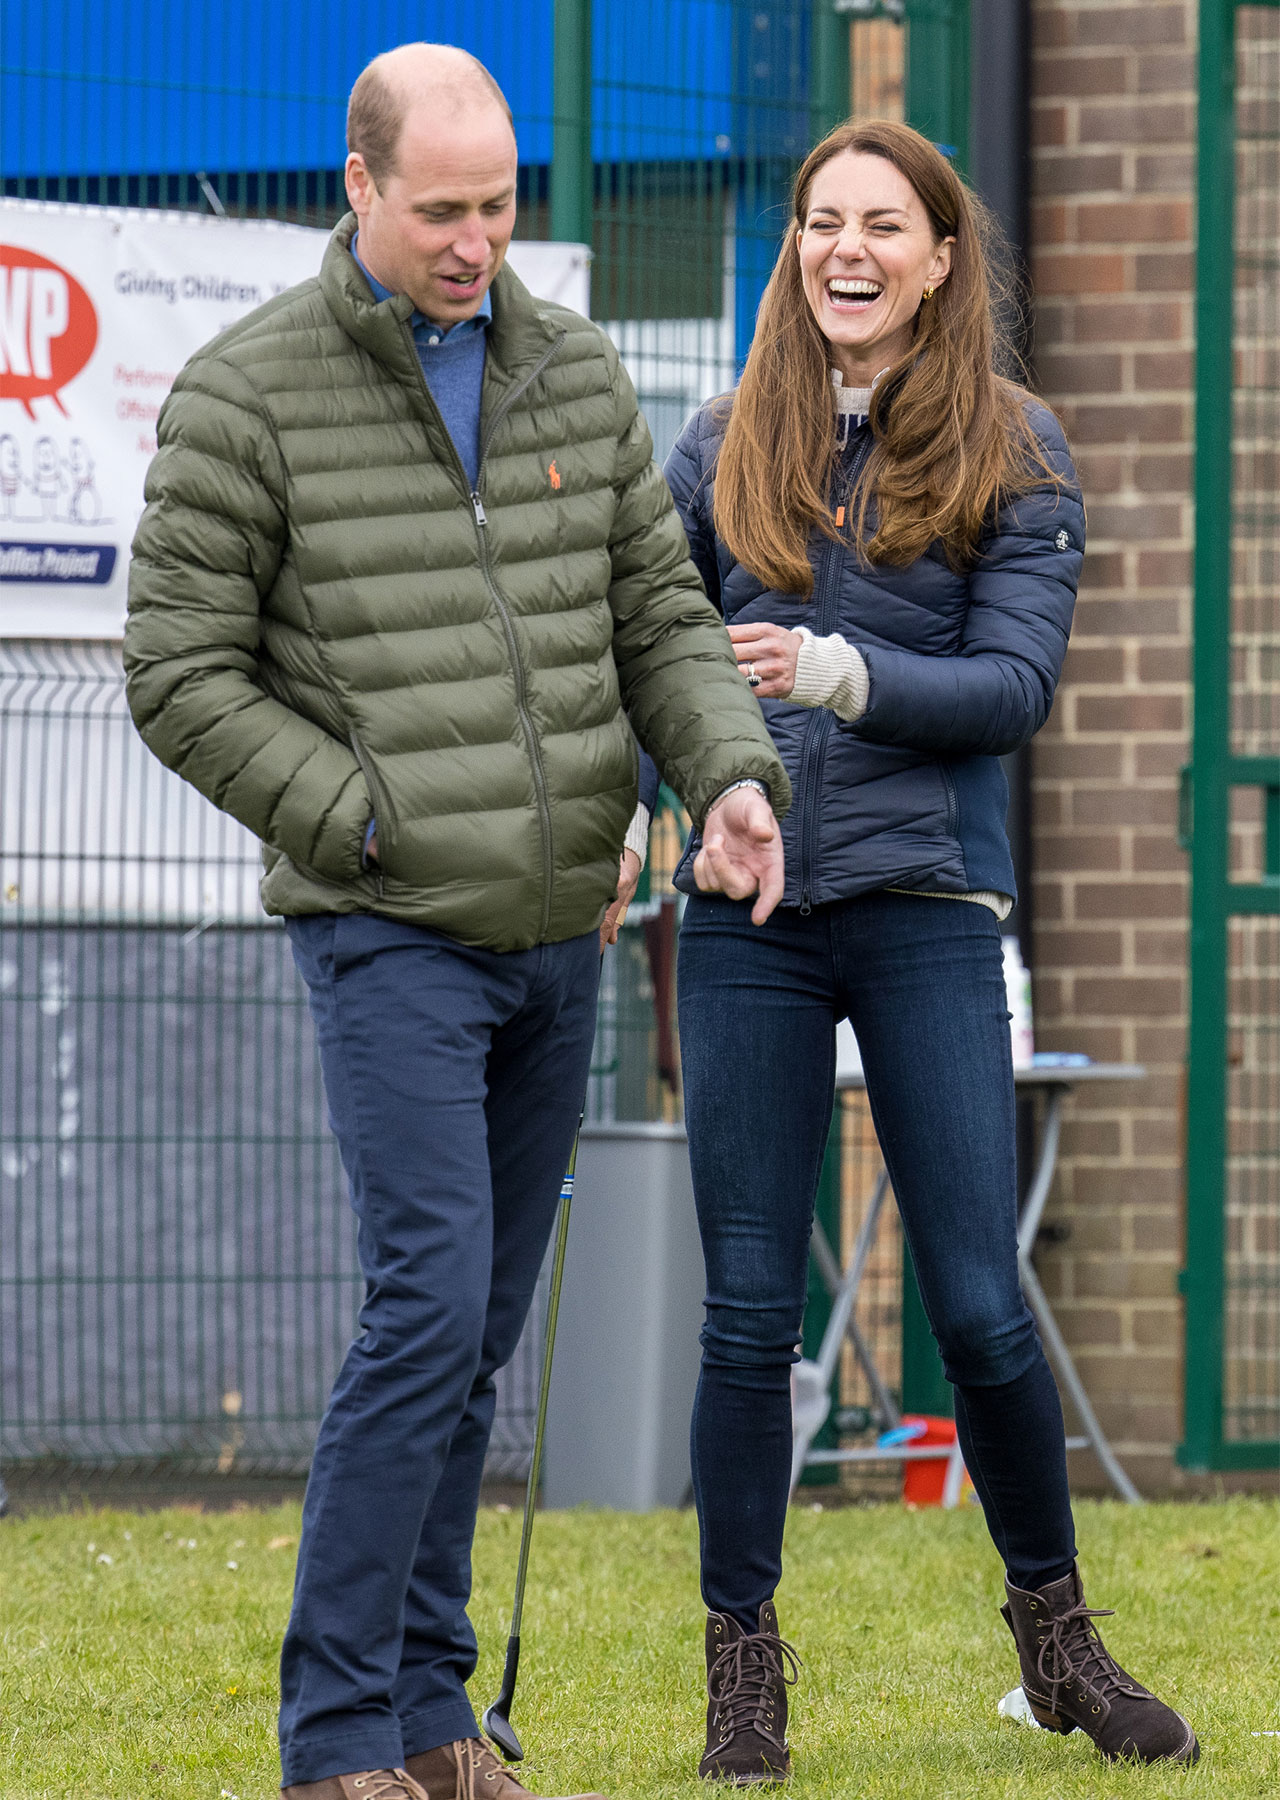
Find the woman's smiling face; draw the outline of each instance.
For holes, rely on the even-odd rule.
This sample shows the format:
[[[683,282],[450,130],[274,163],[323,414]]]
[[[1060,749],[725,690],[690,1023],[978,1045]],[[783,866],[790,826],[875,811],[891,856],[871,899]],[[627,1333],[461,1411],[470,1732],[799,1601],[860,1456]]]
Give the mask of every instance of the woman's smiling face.
[[[848,384],[864,386],[910,347],[913,321],[926,285],[940,286],[950,271],[953,237],[937,241],[921,198],[906,177],[884,157],[850,150],[830,158],[814,176],[797,241],[805,297],[831,349],[833,361]]]

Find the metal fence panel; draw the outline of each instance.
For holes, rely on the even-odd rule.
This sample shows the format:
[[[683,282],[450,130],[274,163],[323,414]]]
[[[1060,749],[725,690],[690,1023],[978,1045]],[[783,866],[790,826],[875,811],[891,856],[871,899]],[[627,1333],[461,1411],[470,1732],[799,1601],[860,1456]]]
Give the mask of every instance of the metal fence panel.
[[[363,1294],[342,1170],[329,1129],[306,999],[282,928],[257,906],[257,842],[149,756],[128,719],[118,654],[104,645],[0,646],[0,1443],[0,1458],[101,1464],[163,1460],[222,1472],[302,1469]],[[518,1475],[526,1460],[542,1317],[540,1298],[527,1336],[502,1382],[490,1473]]]
[[[1186,1427],[1180,1460],[1193,1468],[1274,1467],[1280,1458],[1280,820],[1280,322],[1280,7],[1204,0],[1201,9],[1201,89],[1198,241],[1194,740],[1187,807],[1192,868],[1191,1005],[1187,1155],[1188,1181]]]
[[[284,1470],[305,1465],[317,1417],[353,1324],[361,1290],[341,1169],[329,1135],[305,1000],[280,927],[259,914],[255,843],[152,760],[131,730],[114,646],[7,644],[0,658],[0,1460],[58,1458],[98,1464],[160,1460],[204,1468]],[[732,384],[786,217],[786,184],[810,140],[843,110],[842,32],[812,0],[623,0],[471,6],[456,0],[373,0],[356,14],[325,1],[230,0],[215,17],[156,0],[57,0],[0,17],[0,189],[33,199],[202,210],[328,226],[342,213],[343,110],[351,81],[369,56],[395,43],[423,37],[465,45],[488,65],[511,98],[522,155],[520,236],[547,237],[565,168],[551,169],[552,148],[578,143],[594,260],[594,307],[627,358],[662,457],[693,406]],[[679,1108],[670,1002],[675,828],[668,814],[648,902],[606,965],[590,1109],[595,1117],[669,1116]],[[518,1476],[526,1456],[542,1321],[539,1302],[513,1366],[503,1374],[490,1472]],[[554,27],[575,24],[590,67],[553,69]]]
[[[1264,784],[1232,790],[1243,832],[1232,832],[1233,881],[1280,888],[1280,9],[1245,6],[1237,12],[1236,123],[1235,387],[1232,399],[1233,463],[1230,655],[1230,752],[1237,762],[1261,760],[1271,771]],[[1223,1437],[1226,1444],[1273,1444],[1280,1461],[1280,917],[1233,917],[1228,928],[1228,1050]]]

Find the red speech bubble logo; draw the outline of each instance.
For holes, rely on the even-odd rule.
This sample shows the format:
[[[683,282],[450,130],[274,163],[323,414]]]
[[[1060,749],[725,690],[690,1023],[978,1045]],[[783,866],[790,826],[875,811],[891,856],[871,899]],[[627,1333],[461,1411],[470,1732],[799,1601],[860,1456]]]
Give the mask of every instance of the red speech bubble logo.
[[[0,400],[17,400],[34,421],[34,400],[48,395],[66,416],[60,392],[85,366],[94,352],[98,336],[98,317],[89,296],[77,280],[61,266],[25,248],[0,243]]]

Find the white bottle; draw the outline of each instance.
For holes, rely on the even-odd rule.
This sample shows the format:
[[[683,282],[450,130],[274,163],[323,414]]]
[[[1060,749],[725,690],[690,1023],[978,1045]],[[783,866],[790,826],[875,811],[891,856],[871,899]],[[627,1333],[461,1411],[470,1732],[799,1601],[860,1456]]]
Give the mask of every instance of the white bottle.
[[[1012,1061],[1015,1069],[1032,1067],[1034,1052],[1032,1017],[1031,978],[1022,958],[1018,937],[1010,935],[1002,938],[1003,966],[1008,1008],[1011,1018]]]

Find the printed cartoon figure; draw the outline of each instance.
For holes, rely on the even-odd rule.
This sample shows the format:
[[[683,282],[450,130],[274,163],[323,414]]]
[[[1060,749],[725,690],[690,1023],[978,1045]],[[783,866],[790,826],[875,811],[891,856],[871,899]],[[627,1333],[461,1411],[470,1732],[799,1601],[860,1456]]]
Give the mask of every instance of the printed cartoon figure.
[[[69,446],[68,467],[70,472],[72,489],[68,515],[72,521],[82,524],[96,524],[102,519],[102,508],[94,478],[94,462],[88,447],[81,437],[73,437]]]
[[[28,484],[39,500],[42,520],[54,520],[58,515],[58,497],[67,485],[55,442],[49,436],[43,436],[35,442],[33,457],[34,479]]]
[[[9,433],[0,434],[0,519],[13,520],[15,516],[15,506],[18,490],[22,482],[20,458],[17,440]]]

